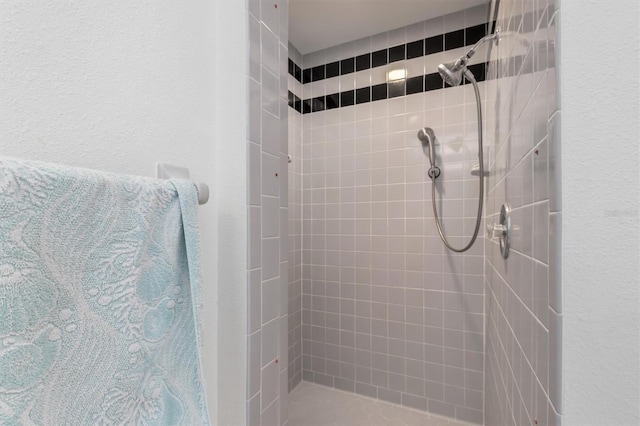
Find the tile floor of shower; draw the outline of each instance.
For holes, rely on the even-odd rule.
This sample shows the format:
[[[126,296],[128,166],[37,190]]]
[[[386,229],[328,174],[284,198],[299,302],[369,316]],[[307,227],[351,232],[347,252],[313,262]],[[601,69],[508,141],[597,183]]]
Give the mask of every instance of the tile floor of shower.
[[[380,426],[384,425],[405,426],[434,426],[438,425],[449,426],[465,426],[470,424],[416,410],[411,409],[398,405],[308,382],[302,381],[289,395],[288,426],[314,426],[325,425],[348,426]]]

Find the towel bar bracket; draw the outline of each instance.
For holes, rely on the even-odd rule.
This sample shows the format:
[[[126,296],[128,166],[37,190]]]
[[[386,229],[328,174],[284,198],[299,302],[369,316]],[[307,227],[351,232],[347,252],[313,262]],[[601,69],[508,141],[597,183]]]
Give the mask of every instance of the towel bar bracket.
[[[156,163],[156,177],[162,179],[184,179],[189,180],[189,169],[185,167],[164,163]],[[207,184],[194,182],[198,195],[198,204],[201,205],[206,204],[209,198],[209,188]]]

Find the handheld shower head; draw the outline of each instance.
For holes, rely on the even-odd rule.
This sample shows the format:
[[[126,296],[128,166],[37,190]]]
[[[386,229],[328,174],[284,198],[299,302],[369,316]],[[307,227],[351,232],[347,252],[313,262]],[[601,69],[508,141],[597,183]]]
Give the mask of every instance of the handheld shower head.
[[[433,129],[426,127],[419,130],[417,137],[421,141],[423,150],[425,154],[428,147],[428,154],[430,162],[430,167],[428,171],[429,176],[433,179],[438,178],[441,172],[440,168],[436,165],[435,136]]]

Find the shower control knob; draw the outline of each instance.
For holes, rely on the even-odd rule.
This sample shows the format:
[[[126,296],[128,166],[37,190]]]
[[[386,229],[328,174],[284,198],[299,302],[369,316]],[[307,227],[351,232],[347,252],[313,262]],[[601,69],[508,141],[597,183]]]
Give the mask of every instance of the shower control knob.
[[[507,230],[505,226],[500,224],[494,223],[490,223],[492,224],[487,224],[487,235],[491,238],[501,237],[502,235],[506,234]]]
[[[438,178],[439,177],[441,172],[440,168],[436,166],[433,166],[429,168],[428,172],[428,176],[432,179]]]
[[[510,216],[511,210],[509,204],[503,204],[500,211],[499,223],[493,223],[487,224],[487,236],[491,239],[497,238],[499,243],[501,255],[505,259],[508,257],[510,248],[512,229],[511,219]]]

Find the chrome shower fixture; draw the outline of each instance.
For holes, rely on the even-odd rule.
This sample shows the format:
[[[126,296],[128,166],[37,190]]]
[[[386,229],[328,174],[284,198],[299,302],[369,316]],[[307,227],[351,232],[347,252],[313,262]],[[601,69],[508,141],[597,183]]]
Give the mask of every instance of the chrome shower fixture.
[[[422,144],[423,151],[428,154],[429,158],[430,162],[430,167],[428,171],[428,175],[433,179],[439,177],[441,172],[440,168],[436,164],[435,141],[435,135],[433,130],[428,127],[420,129],[417,135]],[[428,153],[426,151],[428,148]]]
[[[482,210],[484,195],[484,170],[483,147],[482,115],[481,100],[477,82],[474,76],[467,68],[468,61],[475,53],[477,48],[486,41],[497,41],[499,36],[499,30],[493,34],[487,35],[480,40],[464,55],[454,62],[439,65],[438,70],[444,81],[453,86],[458,86],[462,81],[463,75],[472,83],[475,93],[478,122],[478,165],[479,187],[477,217],[474,231],[469,243],[462,248],[456,248],[451,245],[444,234],[437,209],[436,196],[436,179],[440,174],[440,170],[436,165],[435,150],[434,146],[435,138],[431,129],[427,128],[421,129],[418,134],[424,150],[427,144],[429,145],[430,168],[428,174],[432,181],[432,204],[435,222],[438,233],[445,246],[452,251],[460,253],[469,250],[477,239],[482,218]]]
[[[454,62],[451,62],[438,65],[438,70],[442,78],[445,82],[451,86],[458,86],[462,81],[463,76],[463,72],[471,74],[466,67],[467,60],[465,55]]]
[[[498,41],[499,32],[494,33],[486,36],[480,40],[464,55],[455,61],[438,65],[438,70],[443,80],[451,86],[457,86],[462,82],[463,74],[471,81],[472,75],[467,68],[467,64],[470,59],[475,53],[478,47],[487,41]]]

